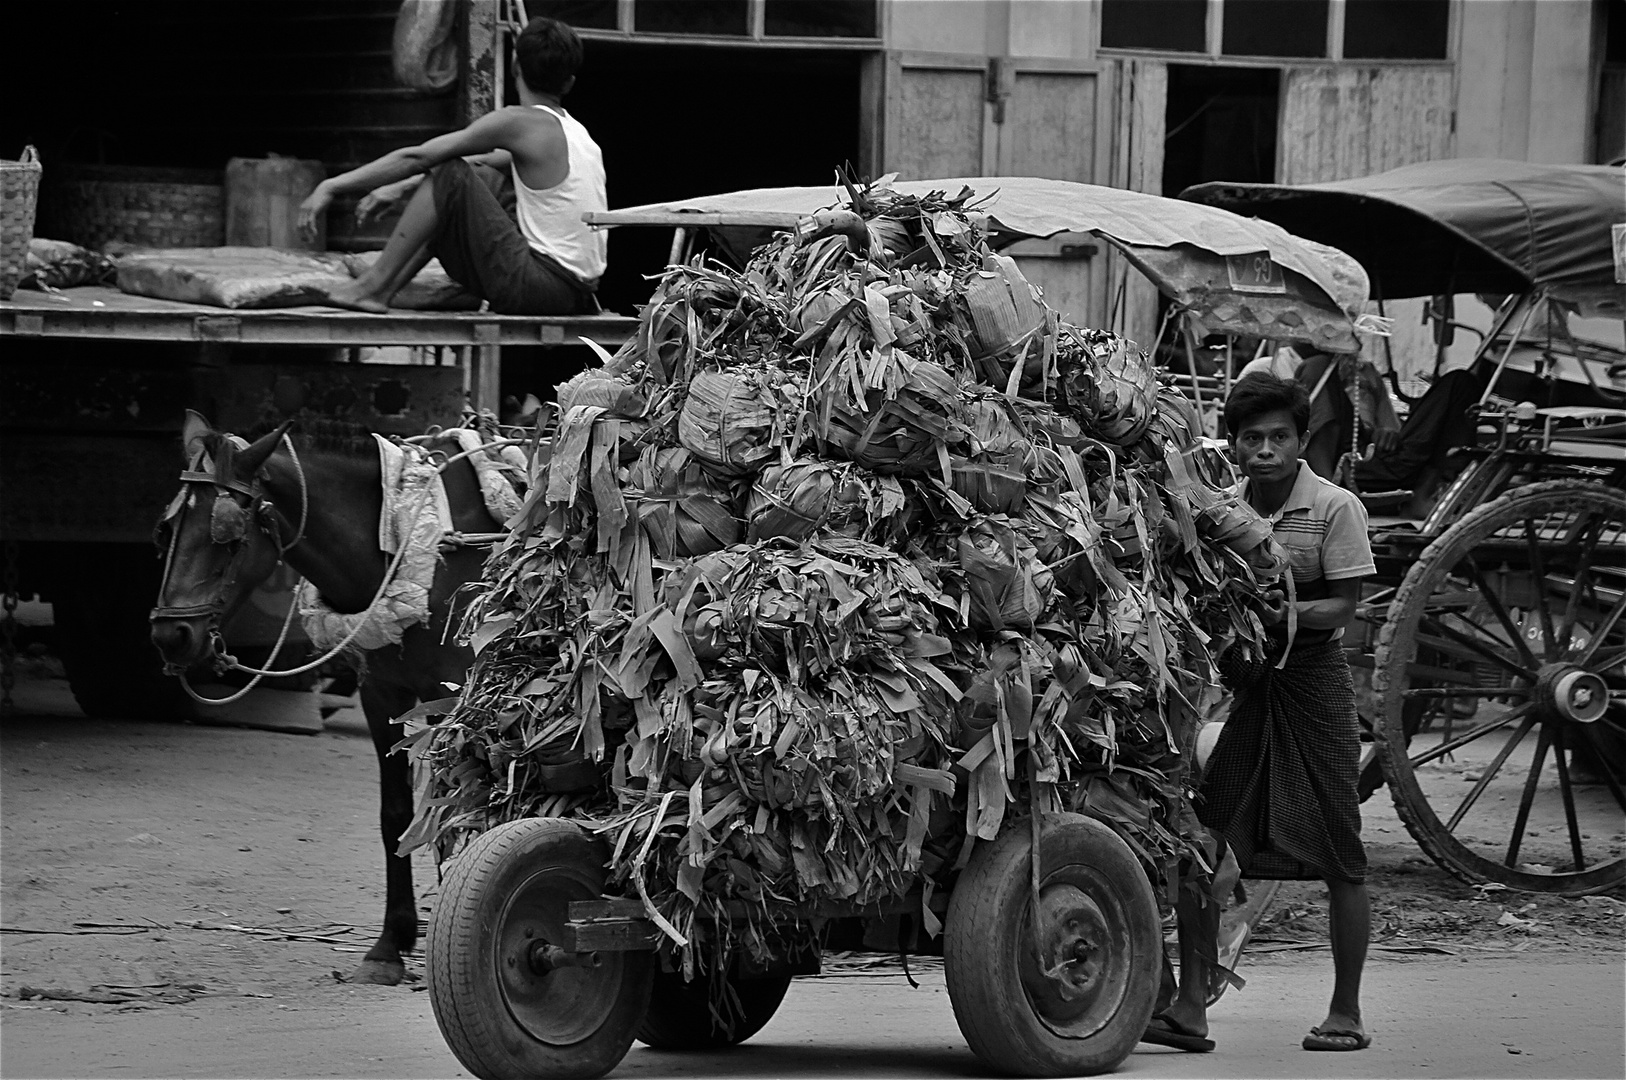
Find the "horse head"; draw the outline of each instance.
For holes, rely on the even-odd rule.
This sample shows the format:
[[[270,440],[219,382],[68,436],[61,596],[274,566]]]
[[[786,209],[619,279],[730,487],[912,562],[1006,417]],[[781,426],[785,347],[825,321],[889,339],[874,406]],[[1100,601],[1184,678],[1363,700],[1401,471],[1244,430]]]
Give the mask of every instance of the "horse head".
[[[178,674],[208,659],[223,668],[225,664],[219,633],[221,623],[242,605],[253,588],[268,577],[293,541],[284,534],[288,527],[265,493],[263,469],[292,424],[288,421],[252,443],[212,429],[202,415],[189,411],[183,434],[182,486],[155,527],[155,541],[166,564],[158,600],[151,614],[151,638],[171,673]]]

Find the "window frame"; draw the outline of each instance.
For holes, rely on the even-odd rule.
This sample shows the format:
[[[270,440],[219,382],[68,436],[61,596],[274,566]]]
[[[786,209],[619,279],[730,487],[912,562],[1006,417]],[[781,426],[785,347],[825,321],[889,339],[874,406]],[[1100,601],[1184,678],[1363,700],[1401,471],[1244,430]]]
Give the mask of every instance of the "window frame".
[[[1173,63],[1276,67],[1314,65],[1329,65],[1363,67],[1386,66],[1436,66],[1456,63],[1460,50],[1461,8],[1464,0],[1449,0],[1445,56],[1436,58],[1345,58],[1344,52],[1346,0],[1328,0],[1325,57],[1297,57],[1222,53],[1225,9],[1225,0],[1208,0],[1204,52],[1195,52],[1124,46],[1106,46],[1101,43],[1102,20],[1098,8],[1093,35],[1096,51],[1105,57],[1130,56],[1160,59]]]
[[[886,32],[887,0],[868,0],[875,5],[876,37],[767,35],[766,30],[766,0],[747,0],[747,32],[739,35],[656,33],[637,30],[635,14],[636,0],[616,0],[617,29],[578,28],[577,33],[583,40],[591,40],[696,46],[792,48],[805,49],[809,47],[871,51],[882,48]]]

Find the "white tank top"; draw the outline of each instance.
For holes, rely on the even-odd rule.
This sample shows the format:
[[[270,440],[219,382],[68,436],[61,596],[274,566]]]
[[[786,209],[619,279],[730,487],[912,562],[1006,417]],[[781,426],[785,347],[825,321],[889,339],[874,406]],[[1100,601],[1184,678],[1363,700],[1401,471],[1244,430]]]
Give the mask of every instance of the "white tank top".
[[[582,213],[607,210],[605,172],[600,149],[582,124],[564,111],[535,105],[555,116],[561,124],[568,146],[568,173],[562,182],[548,189],[532,189],[523,182],[516,167],[512,169],[516,200],[516,217],[523,235],[535,250],[549,256],[585,283],[592,283],[602,276],[607,264],[607,235],[583,222]]]

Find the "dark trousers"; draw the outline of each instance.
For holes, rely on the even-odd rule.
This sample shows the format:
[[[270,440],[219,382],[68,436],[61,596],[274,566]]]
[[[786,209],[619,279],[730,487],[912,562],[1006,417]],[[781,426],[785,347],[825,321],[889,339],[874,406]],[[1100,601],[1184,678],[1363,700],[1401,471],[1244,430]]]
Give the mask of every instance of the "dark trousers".
[[[1447,456],[1453,449],[1473,444],[1476,422],[1468,411],[1479,399],[1484,387],[1477,375],[1465,369],[1450,372],[1439,378],[1412,408],[1399,433],[1397,446],[1390,454],[1357,462],[1355,479],[1361,490],[1371,492],[1415,487],[1427,469],[1443,470]]]
[[[520,230],[513,213],[514,197],[511,178],[498,170],[453,159],[431,170],[438,227],[428,246],[451,278],[490,304],[492,310],[502,314],[535,315],[593,314],[600,310],[593,290],[549,257],[533,249]]]

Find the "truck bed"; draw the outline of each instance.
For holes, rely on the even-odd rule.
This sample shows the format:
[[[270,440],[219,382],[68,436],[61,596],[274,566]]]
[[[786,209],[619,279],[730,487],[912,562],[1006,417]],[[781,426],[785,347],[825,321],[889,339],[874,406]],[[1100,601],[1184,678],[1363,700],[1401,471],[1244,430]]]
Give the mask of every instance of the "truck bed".
[[[51,293],[18,289],[10,301],[0,301],[0,337],[94,338],[157,341],[231,342],[248,344],[338,346],[477,346],[574,344],[581,335],[610,348],[632,337],[639,320],[625,316],[521,316],[476,312],[394,310],[382,315],[319,307],[263,309],[229,309],[134,296],[109,287],[79,287]]]

